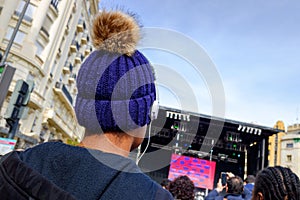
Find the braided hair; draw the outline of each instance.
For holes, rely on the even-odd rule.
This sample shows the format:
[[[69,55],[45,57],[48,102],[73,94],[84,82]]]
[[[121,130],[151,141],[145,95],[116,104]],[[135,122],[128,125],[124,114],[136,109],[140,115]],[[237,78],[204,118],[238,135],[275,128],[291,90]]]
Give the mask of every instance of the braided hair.
[[[185,200],[189,200],[194,199],[194,191],[195,187],[193,182],[191,181],[189,177],[184,175],[185,176],[180,176],[173,180],[169,185],[169,190],[175,199]]]
[[[262,194],[265,200],[300,200],[300,183],[299,179],[296,174],[292,172],[289,168],[278,166],[270,167],[266,168],[259,172],[256,178],[254,187],[252,200],[258,199],[258,193]]]

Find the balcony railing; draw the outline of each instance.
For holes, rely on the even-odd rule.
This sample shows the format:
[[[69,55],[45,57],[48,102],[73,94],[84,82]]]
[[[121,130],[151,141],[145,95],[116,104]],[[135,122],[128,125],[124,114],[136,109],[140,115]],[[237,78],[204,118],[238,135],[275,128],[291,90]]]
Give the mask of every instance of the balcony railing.
[[[70,104],[73,105],[73,99],[70,93],[67,88],[64,84],[60,82],[56,82],[55,87],[56,90],[54,91],[57,91],[60,97],[65,97],[61,99],[67,99]]]
[[[82,45],[86,45],[87,44],[87,40],[86,37],[82,37],[81,39],[81,43]]]
[[[25,21],[32,22],[33,19],[29,16],[25,14],[23,18]],[[14,15],[18,16],[19,17],[21,13],[22,12],[20,12],[16,10],[15,12],[14,10]]]
[[[70,74],[69,77],[69,82],[70,84],[74,83],[76,78],[76,74]]]
[[[65,85],[63,83],[62,90],[63,92],[71,104],[72,106],[73,104],[73,99],[71,95]]]
[[[64,66],[63,69],[63,73],[66,74],[72,73],[73,69],[73,66],[71,62],[67,61],[66,61]]]
[[[84,52],[85,57],[86,56],[90,54],[90,50],[88,49],[87,48]]]
[[[59,0],[51,0],[51,5],[57,10],[58,10],[58,6]]]
[[[82,32],[86,29],[86,25],[84,21],[85,20],[80,19],[78,22],[77,27],[77,32]]]
[[[78,52],[76,55],[75,59],[75,63],[78,64],[79,64],[83,61],[84,57],[82,54],[83,53]]]
[[[49,38],[50,35],[49,34],[47,30],[45,29],[47,28],[41,27],[41,32],[43,33]]]

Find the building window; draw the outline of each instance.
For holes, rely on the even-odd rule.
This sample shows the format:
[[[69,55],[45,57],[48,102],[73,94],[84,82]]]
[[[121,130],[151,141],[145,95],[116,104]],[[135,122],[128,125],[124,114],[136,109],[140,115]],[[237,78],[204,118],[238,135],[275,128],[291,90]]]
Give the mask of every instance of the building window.
[[[34,10],[35,12],[36,7],[31,4],[29,4],[27,8],[23,19],[29,22],[32,22],[33,18]],[[18,16],[20,16],[21,13],[25,5],[25,1],[23,0],[19,3],[19,4],[18,8],[15,10],[14,14]]]
[[[287,162],[292,162],[292,155],[287,155]]]
[[[23,44],[22,43],[24,39],[26,34],[23,32],[19,30],[17,33],[15,39],[14,37],[14,42],[19,44]],[[10,40],[14,30],[12,27],[8,27],[7,32],[5,38],[5,39]]]
[[[37,48],[36,55],[41,56],[41,54],[44,49],[44,47],[40,42],[36,41],[35,44]]]
[[[51,4],[57,11],[58,7],[59,0],[51,0]]]
[[[286,148],[293,148],[293,143],[287,143],[286,146]]]

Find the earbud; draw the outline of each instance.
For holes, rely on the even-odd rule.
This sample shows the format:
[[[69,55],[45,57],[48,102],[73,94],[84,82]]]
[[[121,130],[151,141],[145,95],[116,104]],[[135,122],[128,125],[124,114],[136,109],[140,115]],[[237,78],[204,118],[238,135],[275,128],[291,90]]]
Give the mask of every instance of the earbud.
[[[157,119],[159,110],[159,99],[158,86],[155,80],[154,82],[156,93],[156,99],[153,103],[151,108],[151,112],[150,117],[151,115],[151,120],[153,120]]]

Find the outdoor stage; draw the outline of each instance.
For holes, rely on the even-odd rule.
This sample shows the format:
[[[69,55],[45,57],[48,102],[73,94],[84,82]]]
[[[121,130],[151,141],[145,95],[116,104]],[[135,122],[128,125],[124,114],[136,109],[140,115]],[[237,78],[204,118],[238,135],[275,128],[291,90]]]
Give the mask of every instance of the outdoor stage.
[[[196,176],[202,176],[203,183],[207,179],[213,179],[215,185],[219,177],[221,172],[231,172],[243,178],[249,174],[255,174],[261,169],[268,165],[268,137],[283,131],[280,130],[254,124],[219,118],[211,116],[188,112],[165,107],[160,107],[158,118],[152,122],[150,131],[151,135],[150,143],[145,154],[140,160],[139,165],[148,175],[159,183],[165,178],[173,177],[175,171],[184,174],[193,171],[197,171],[196,167],[199,167],[199,174]],[[211,169],[208,175],[204,169],[200,169],[203,166],[199,164],[193,168],[188,168],[193,165],[181,162],[183,166],[170,167],[171,159],[175,155],[186,156],[185,159],[191,158],[200,159],[199,163],[207,161],[211,161],[215,165],[214,169],[209,166],[205,166],[207,169]],[[143,152],[149,139],[145,139],[142,145],[141,152]],[[174,165],[176,160],[172,159]]]

